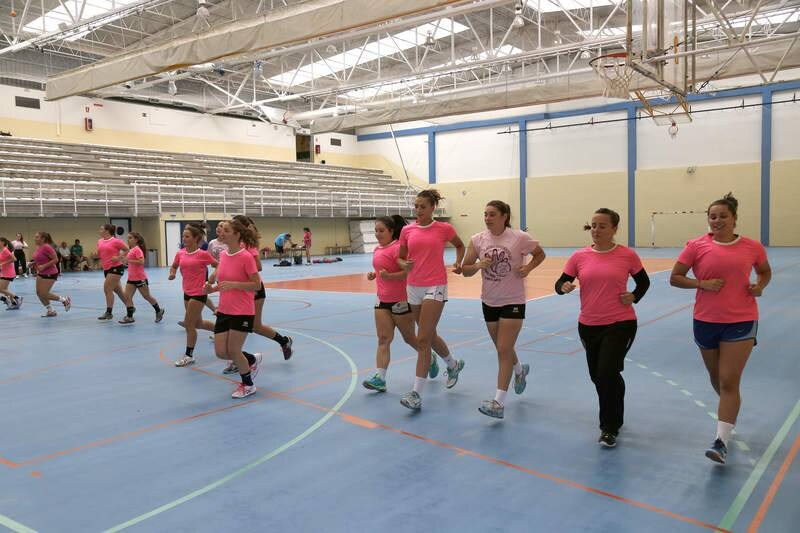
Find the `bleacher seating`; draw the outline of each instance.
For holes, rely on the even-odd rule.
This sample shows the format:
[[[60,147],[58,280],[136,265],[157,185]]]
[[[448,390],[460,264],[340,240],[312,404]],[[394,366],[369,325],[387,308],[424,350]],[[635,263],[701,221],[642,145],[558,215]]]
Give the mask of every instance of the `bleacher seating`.
[[[410,191],[398,181],[378,170],[306,163],[263,160],[64,143],[0,136],[0,192],[3,216],[83,216],[87,215],[152,216],[164,213],[246,213],[253,216],[332,217],[373,217],[391,213],[412,214]]]

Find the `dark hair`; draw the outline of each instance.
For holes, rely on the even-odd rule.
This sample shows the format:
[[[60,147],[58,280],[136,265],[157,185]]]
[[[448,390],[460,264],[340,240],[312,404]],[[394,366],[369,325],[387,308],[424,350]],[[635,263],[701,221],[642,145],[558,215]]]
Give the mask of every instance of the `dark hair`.
[[[137,245],[142,251],[142,252],[146,252],[146,248],[145,241],[143,237],[140,233],[134,231],[130,231],[128,236],[132,236],[136,241]]]
[[[24,237],[21,233],[17,233],[17,236],[19,236],[19,240],[20,242],[24,242]]]
[[[101,226],[101,227],[111,235],[114,236],[116,235],[116,226],[112,224],[108,223]]]
[[[258,246],[257,230],[253,224],[248,225],[243,222],[242,218],[248,218],[241,216],[236,216],[231,220],[225,222],[230,225],[232,232],[240,234],[240,240],[245,246],[254,247]]]
[[[207,225],[201,222],[199,223],[189,223],[185,225],[184,231],[188,230],[199,244],[206,234]]]
[[[620,217],[618,213],[610,209],[606,208],[600,208],[595,211],[595,214],[604,214],[609,216],[613,227],[617,228],[620,220]],[[587,231],[591,229],[591,224],[585,224],[583,229]]]
[[[511,209],[508,203],[498,200],[494,200],[487,202],[487,206],[493,207],[499,211],[502,215],[506,215],[505,227],[511,227],[510,221],[511,217]]]
[[[80,242],[80,240],[79,239],[75,239],[75,244],[81,243]]]
[[[4,237],[0,237],[0,243],[2,243],[2,246],[6,248],[10,249],[12,248],[11,245],[10,241],[6,238]]]
[[[53,245],[53,241],[51,235],[47,232],[41,231],[37,232],[37,233],[42,239],[46,244]]]
[[[432,206],[436,207],[439,203],[444,197],[440,194],[438,190],[434,189],[428,189],[420,191],[417,195],[417,198],[423,198],[429,201]]]
[[[310,228],[306,227],[305,228],[304,226],[303,231],[308,232],[310,232]]]
[[[238,222],[249,229],[252,233],[256,242],[251,246],[258,246],[258,242],[260,239],[260,234],[253,220],[249,217],[245,215],[236,215],[231,219]]]
[[[707,216],[710,212],[711,207],[718,205],[722,205],[726,206],[735,218],[737,217],[738,201],[732,194],[732,192],[729,192],[720,199],[716,200],[710,204],[707,210]]]
[[[390,216],[386,216],[378,217],[375,221],[381,223],[388,229],[392,232],[392,238],[395,240],[399,239],[402,228],[408,224],[405,218],[399,215],[394,215]]]

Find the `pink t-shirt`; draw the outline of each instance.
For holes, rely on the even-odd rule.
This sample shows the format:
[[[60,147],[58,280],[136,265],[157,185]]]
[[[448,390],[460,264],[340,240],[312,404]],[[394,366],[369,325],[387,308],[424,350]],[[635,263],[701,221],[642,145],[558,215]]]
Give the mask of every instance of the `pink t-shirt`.
[[[634,251],[622,245],[617,245],[607,252],[599,252],[590,247],[583,248],[573,253],[564,267],[564,273],[579,279],[580,288],[581,311],[579,317],[579,322],[586,325],[607,325],[617,322],[637,319],[632,305],[624,305],[620,300],[620,293],[629,292],[627,287],[628,277],[639,272],[643,267],[640,259]]]
[[[381,270],[385,270],[391,274],[402,271],[397,262],[400,246],[399,241],[394,241],[384,247],[379,246],[374,249],[372,263],[376,278],[377,296],[379,301],[390,303],[407,301],[406,279],[399,279],[393,280],[383,279],[380,274]]]
[[[33,255],[33,260],[37,266],[38,274],[45,275],[56,275],[59,273],[58,266],[58,261],[43,270],[40,266],[57,257],[55,250],[50,244],[43,244],[37,248]]]
[[[256,265],[247,249],[241,249],[232,255],[229,251],[222,252],[217,273],[217,281],[247,282],[253,274],[257,273]],[[231,289],[221,291],[218,308],[220,312],[230,315],[242,315],[251,316],[255,315],[254,291],[250,290]]]
[[[415,261],[414,265],[407,278],[408,285],[425,287],[447,284],[447,272],[444,264],[443,255],[445,244],[456,236],[455,229],[448,223],[433,221],[430,225],[423,226],[413,223],[402,228],[399,243],[407,247],[407,258]]]
[[[307,248],[311,247],[312,240],[312,236],[311,232],[304,232],[303,237],[304,246]]]
[[[492,260],[490,268],[481,270],[482,278],[482,286],[481,299],[487,305],[493,307],[525,303],[526,299],[524,279],[517,274],[520,267],[526,263],[525,259],[540,244],[526,233],[517,229],[506,228],[502,234],[498,236],[492,234],[488,229],[471,237],[472,246],[477,253],[479,259],[488,258]]]
[[[120,261],[114,258],[119,256],[119,251],[124,249],[126,246],[121,240],[115,237],[111,237],[107,239],[99,239],[97,245],[98,255],[100,259],[103,270],[107,270],[122,265]]]
[[[147,279],[143,263],[138,263],[128,262],[128,281],[141,281]],[[127,257],[129,261],[132,259],[140,260],[144,258],[144,254],[139,246],[135,246],[129,250]]]
[[[15,267],[14,257],[10,250],[7,247],[3,247],[2,251],[0,251],[0,261],[6,261],[10,259],[11,261],[2,265],[0,268],[0,277],[11,278],[15,278],[16,274]]]
[[[206,294],[204,287],[207,279],[207,265],[216,265],[217,261],[206,251],[199,249],[189,254],[185,249],[180,249],[173,260],[173,266],[179,268],[181,273],[183,292],[190,296],[200,296]]]
[[[719,292],[697,289],[694,310],[694,318],[702,321],[720,323],[732,323],[758,320],[758,308],[755,297],[749,292],[750,275],[754,267],[767,261],[766,251],[760,243],[747,237],[740,237],[731,243],[719,243],[713,240],[712,234],[707,234],[689,241],[677,261],[691,268],[698,280],[723,279],[726,283]]]

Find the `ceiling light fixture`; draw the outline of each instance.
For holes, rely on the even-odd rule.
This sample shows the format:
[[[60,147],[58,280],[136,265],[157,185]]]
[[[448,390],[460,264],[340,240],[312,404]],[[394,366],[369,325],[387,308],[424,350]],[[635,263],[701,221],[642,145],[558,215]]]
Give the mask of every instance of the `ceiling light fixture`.
[[[427,36],[423,44],[424,48],[431,49],[435,48],[436,44],[436,40],[435,40],[431,31],[428,31]]]
[[[512,22],[512,26],[516,28],[520,28],[525,25],[525,21],[523,17],[522,18],[523,5],[521,1],[520,1],[515,4],[514,12],[515,10],[515,16]]]

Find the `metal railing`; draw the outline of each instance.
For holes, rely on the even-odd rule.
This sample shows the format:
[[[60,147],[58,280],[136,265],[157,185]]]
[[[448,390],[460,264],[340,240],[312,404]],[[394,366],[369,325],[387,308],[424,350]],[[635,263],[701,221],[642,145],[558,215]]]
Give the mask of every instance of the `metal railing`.
[[[225,215],[242,213],[253,216],[264,216],[325,218],[332,217],[367,218],[395,214],[413,216],[413,210],[404,194],[356,190],[284,189],[249,186],[213,186],[193,184],[123,183],[61,179],[42,179],[7,177],[0,176],[1,216],[113,216],[117,215],[140,216],[157,216],[164,213],[198,214],[221,213]]]

